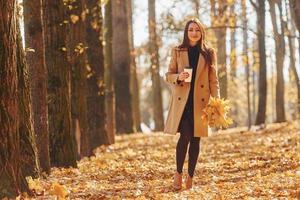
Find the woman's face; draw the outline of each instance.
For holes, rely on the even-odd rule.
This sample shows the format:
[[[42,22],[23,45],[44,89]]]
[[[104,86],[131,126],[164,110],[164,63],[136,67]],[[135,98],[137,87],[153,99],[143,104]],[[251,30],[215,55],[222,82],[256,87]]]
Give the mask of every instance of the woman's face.
[[[188,27],[188,38],[191,44],[194,44],[200,40],[201,36],[201,34],[199,26],[195,23],[190,23]]]

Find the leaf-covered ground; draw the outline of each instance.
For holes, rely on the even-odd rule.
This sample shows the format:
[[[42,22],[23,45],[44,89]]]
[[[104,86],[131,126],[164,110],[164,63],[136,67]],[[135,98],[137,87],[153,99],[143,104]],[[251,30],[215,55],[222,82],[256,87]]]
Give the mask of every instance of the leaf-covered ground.
[[[201,138],[201,150],[194,178],[194,188],[190,190],[173,191],[172,186],[172,180],[175,169],[175,147],[179,135],[173,136],[160,133],[117,136],[116,144],[106,147],[99,147],[95,157],[82,159],[78,164],[78,169],[61,169],[53,168],[50,176],[39,181],[33,181],[38,194],[44,189],[44,194],[36,199],[54,199],[55,195],[66,196],[66,199],[226,199],[296,199],[300,197],[300,126],[298,121],[293,123],[273,124],[263,129],[259,129],[248,132],[245,128],[231,129],[219,132],[208,138]],[[187,170],[187,161],[184,166],[184,174]]]

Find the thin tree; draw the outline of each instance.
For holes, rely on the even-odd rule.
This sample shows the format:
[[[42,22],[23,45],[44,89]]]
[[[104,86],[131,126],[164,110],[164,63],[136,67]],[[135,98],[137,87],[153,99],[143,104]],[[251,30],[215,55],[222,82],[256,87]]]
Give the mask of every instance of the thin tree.
[[[283,20],[282,11],[282,7],[281,2],[277,3],[279,9],[280,19],[280,32],[277,27],[278,27],[276,19],[275,3],[274,0],[269,0],[271,18],[273,27],[274,38],[275,42],[276,64],[277,79],[276,84],[276,121],[278,122],[282,122],[286,121],[285,117],[284,98],[284,84],[283,69],[283,65],[285,53],[284,27]]]
[[[286,15],[287,21],[285,24],[286,27],[285,27],[288,39],[289,52],[290,56],[290,67],[293,73],[295,82],[297,89],[297,108],[298,114],[297,116],[299,119],[300,115],[300,82],[299,75],[296,68],[295,49],[295,40],[291,34],[296,32],[294,23],[290,21],[289,13],[290,15],[292,11],[290,10],[288,10],[287,0],[285,0]],[[291,25],[291,29],[289,26],[289,21]]]
[[[150,69],[151,73],[152,87],[153,105],[152,105],[154,113],[155,131],[162,131],[164,126],[163,114],[162,99],[161,88],[159,70],[159,60],[158,45],[156,29],[155,8],[155,0],[148,0],[148,11],[149,17],[148,15],[149,39],[149,49],[151,64]]]
[[[25,61],[25,57],[24,50],[22,44],[21,32],[20,30],[19,23],[17,23],[17,64],[18,86],[18,92],[19,126],[20,147],[21,161],[21,169],[24,176],[30,176],[37,177],[40,173],[40,168],[39,164],[38,153],[36,143],[36,137],[34,133],[33,125],[32,112],[30,92],[29,86],[28,67]]]
[[[258,109],[256,117],[256,121],[255,124],[258,125],[263,124],[265,123],[266,115],[267,91],[267,75],[266,58],[265,37],[265,0],[257,0],[258,4],[250,0],[251,3],[255,9],[257,14],[257,32],[259,51],[259,90]]]
[[[77,151],[75,137],[71,132],[71,70],[71,65],[68,59],[67,50],[67,35],[69,30],[69,26],[67,22],[69,18],[67,14],[67,8],[62,1],[44,0],[44,11],[43,9],[44,16],[45,40],[46,64],[48,72],[48,108],[49,124],[50,146],[50,161],[52,166],[62,166],[67,167],[72,166],[76,167],[76,153]]]
[[[229,95],[232,97],[232,104],[233,102],[232,111],[232,115],[237,119],[239,118],[238,111],[238,107],[236,95],[237,94],[236,92],[238,89],[237,80],[237,63],[236,36],[236,29],[231,27],[230,32],[230,80],[232,84],[232,87],[230,91],[227,92],[232,94]],[[234,2],[235,4],[234,0],[233,2],[230,6],[230,14],[229,16],[230,20],[230,25],[234,28],[237,24],[237,17],[235,5]],[[236,126],[236,123],[233,124]]]
[[[141,132],[141,128],[140,123],[141,125],[140,112],[139,87],[138,83],[137,72],[136,63],[135,59],[136,55],[134,45],[134,38],[133,29],[132,16],[133,12],[132,11],[132,6],[133,2],[132,0],[128,0],[127,3],[127,7],[128,13],[127,11],[128,23],[129,44],[130,48],[130,56],[131,60],[130,61],[131,65],[130,70],[130,86],[132,97],[132,110],[133,114],[134,130],[136,132]]]
[[[106,130],[108,135],[109,141],[111,144],[115,142],[116,123],[115,114],[115,101],[114,82],[113,78],[114,76],[113,71],[112,58],[113,54],[112,49],[112,33],[113,35],[112,26],[112,1],[108,1],[105,6],[105,29],[104,33],[105,41],[105,82],[106,89],[105,94],[105,100],[106,122],[107,126]]]
[[[246,0],[241,0],[242,14],[243,33],[243,64],[245,64],[246,79],[247,95],[247,103],[248,121],[248,129],[250,129],[251,125],[251,121],[252,117],[251,113],[250,90],[250,68],[249,64],[248,47],[248,31],[247,33],[248,27],[248,23],[246,9],[247,9],[246,4]]]
[[[32,104],[34,127],[34,131],[37,136],[36,138],[40,165],[42,171],[49,173],[50,171],[49,143],[48,120],[47,93],[47,72],[45,60],[45,56],[44,35],[42,17],[42,0],[23,0],[24,12],[24,17],[25,39],[25,45],[27,50],[26,55],[26,59],[29,69]]]
[[[195,15],[198,17],[200,17],[200,4],[201,4],[200,0],[191,0],[191,2],[193,5],[193,11],[195,11]]]
[[[298,34],[300,34],[300,1],[298,0],[289,0],[290,11],[291,13],[291,17],[295,23],[296,27],[298,31]],[[298,46],[300,46],[300,37],[298,37]],[[298,52],[299,54],[299,58],[300,56],[300,47]],[[300,58],[299,60],[299,66],[300,64]]]
[[[217,57],[219,68],[218,67],[218,72],[220,87],[220,96],[223,98],[227,98],[227,79],[226,58],[226,28],[227,27],[223,26],[227,21],[228,17],[227,16],[227,10],[228,6],[226,0],[214,0],[210,0],[211,8],[211,23],[214,28],[217,42]]]
[[[300,1],[298,0],[289,0],[289,2],[290,10],[293,21],[294,21],[299,33],[300,33]]]
[[[88,129],[89,132],[91,149],[93,149],[103,144],[110,144],[109,138],[105,129],[105,121],[106,116],[105,111],[105,95],[104,72],[104,65],[103,44],[103,39],[102,35],[103,31],[103,23],[102,10],[101,5],[99,0],[88,0],[86,3],[89,12],[86,19],[86,39],[88,48],[87,49],[87,53],[89,68],[87,79],[87,101]]]
[[[113,62],[113,66],[114,84],[116,99],[115,97],[116,113],[116,129],[118,133],[133,133],[133,121],[131,104],[130,83],[130,55],[128,29],[127,12],[126,5],[126,1],[112,0],[112,18],[113,32],[112,36]]]

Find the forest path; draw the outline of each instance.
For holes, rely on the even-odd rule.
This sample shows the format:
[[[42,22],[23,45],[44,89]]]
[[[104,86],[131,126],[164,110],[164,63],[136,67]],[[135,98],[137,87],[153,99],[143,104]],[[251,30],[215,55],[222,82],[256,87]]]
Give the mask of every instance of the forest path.
[[[175,149],[178,136],[168,135],[161,133],[124,135],[116,137],[116,144],[106,147],[99,147],[95,157],[85,158],[78,162],[78,169],[64,169],[52,168],[51,175],[37,183],[45,190],[44,195],[36,198],[53,199],[53,194],[64,196],[67,190],[69,194],[66,199],[252,199],[273,199],[277,198],[290,199],[297,199],[300,195],[300,121],[291,123],[269,124],[266,128],[249,132],[244,128],[229,129],[218,133],[210,137],[201,139],[201,150],[196,169],[193,190],[188,190],[174,191],[172,187],[172,180],[175,169]],[[184,168],[185,175],[187,170],[187,159]],[[54,182],[61,184],[55,186]]]

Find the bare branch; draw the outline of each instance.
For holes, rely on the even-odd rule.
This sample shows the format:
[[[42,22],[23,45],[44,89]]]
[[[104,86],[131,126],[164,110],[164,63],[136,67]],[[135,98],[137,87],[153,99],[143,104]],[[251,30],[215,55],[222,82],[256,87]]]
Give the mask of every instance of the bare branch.
[[[253,0],[249,0],[252,5],[255,9],[257,11],[258,10],[258,6],[257,5]]]

